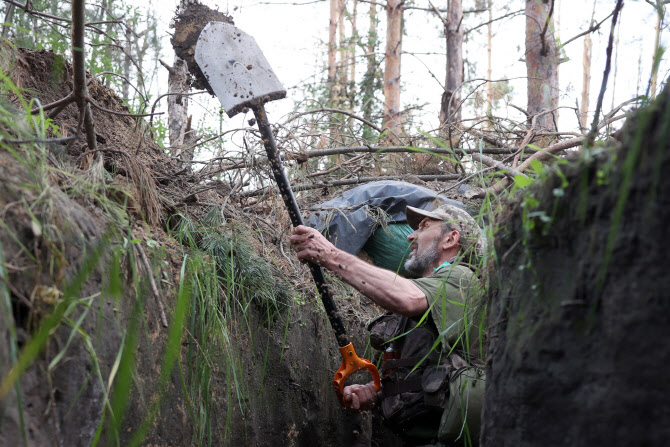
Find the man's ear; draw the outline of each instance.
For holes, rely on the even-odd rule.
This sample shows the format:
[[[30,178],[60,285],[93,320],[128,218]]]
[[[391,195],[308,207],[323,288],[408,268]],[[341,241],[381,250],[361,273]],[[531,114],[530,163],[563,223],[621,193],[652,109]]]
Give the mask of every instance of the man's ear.
[[[442,246],[445,251],[455,246],[458,246],[460,239],[460,234],[457,230],[452,230],[444,235]]]

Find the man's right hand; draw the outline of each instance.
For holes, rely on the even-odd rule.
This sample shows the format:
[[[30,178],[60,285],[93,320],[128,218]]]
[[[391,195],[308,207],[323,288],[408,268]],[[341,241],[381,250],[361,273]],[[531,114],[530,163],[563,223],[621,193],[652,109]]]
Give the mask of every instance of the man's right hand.
[[[365,411],[374,408],[379,398],[378,394],[372,382],[365,385],[356,384],[354,385],[346,386],[343,391],[343,398],[345,403],[349,404],[349,409],[356,411]]]
[[[296,252],[298,258],[302,263],[311,262],[320,266],[328,268],[327,264],[334,254],[338,251],[334,245],[323,236],[320,232],[313,228],[301,225],[294,229],[292,234],[289,239]]]

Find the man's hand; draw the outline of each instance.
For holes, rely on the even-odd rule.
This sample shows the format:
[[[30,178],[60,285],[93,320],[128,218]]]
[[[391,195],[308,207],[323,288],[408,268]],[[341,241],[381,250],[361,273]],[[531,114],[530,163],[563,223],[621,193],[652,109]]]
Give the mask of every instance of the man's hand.
[[[378,394],[372,382],[365,385],[354,384],[354,385],[346,386],[343,391],[343,401],[349,404],[349,409],[356,411],[364,411],[372,409],[376,404],[378,400]]]
[[[302,262],[311,262],[321,266],[325,266],[330,257],[337,251],[334,245],[327,240],[322,234],[315,229],[301,225],[294,229],[292,236],[290,238],[290,242],[293,246],[296,252],[298,259]]]

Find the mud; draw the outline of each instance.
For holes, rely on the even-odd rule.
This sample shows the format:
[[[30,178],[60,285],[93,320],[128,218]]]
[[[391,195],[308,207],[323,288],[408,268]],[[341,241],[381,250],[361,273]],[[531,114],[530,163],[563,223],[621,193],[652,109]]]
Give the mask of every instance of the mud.
[[[554,171],[541,186],[529,192],[541,204],[530,212],[543,212],[546,219],[528,217],[518,202],[509,206],[496,238],[499,268],[491,298],[491,343],[481,445],[485,447],[577,446],[612,445],[661,446],[670,444],[670,405],[666,396],[670,395],[667,367],[670,362],[670,324],[670,279],[664,242],[670,239],[670,89],[648,109],[639,110],[619,133],[621,142],[600,148],[581,161],[560,167],[564,176]]]
[[[177,55],[187,63],[188,70],[193,76],[192,87],[196,89],[207,90],[211,95],[215,95],[205,76],[200,69],[195,59],[195,49],[198,38],[203,28],[210,22],[222,22],[234,24],[232,17],[230,17],[219,11],[211,9],[203,4],[193,3],[188,5],[186,9],[178,12],[174,20],[175,33],[170,41]]]

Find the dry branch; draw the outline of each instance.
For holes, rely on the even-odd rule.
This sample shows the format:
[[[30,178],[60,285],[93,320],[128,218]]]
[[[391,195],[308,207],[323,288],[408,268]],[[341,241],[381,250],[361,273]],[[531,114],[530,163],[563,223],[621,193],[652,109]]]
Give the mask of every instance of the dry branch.
[[[119,116],[138,117],[145,117],[150,116],[161,115],[165,112],[148,113],[142,114],[135,114],[131,113],[114,111],[110,109],[105,108],[99,105],[89,98],[89,103],[97,109],[106,113],[107,113]]]
[[[38,107],[31,110],[31,114],[37,114],[40,110],[47,111],[52,109],[66,106],[73,102],[74,102],[75,98],[72,92],[61,99],[46,105],[42,107]]]
[[[351,117],[360,121],[377,131],[379,134],[383,133],[383,130],[370,121],[355,114],[347,111],[333,108],[321,108],[312,110],[296,114],[290,117],[287,121],[287,123],[292,121],[304,115],[324,112],[329,113],[337,113],[345,115]]]
[[[598,30],[603,23],[614,14],[613,10],[609,15],[599,22],[591,25],[588,29],[565,41],[565,42],[561,44],[561,48],[566,46],[573,41],[581,37],[594,32]]]
[[[527,177],[519,171],[513,168],[506,166],[502,163],[489,157],[482,155],[478,153],[471,153],[470,157],[490,167],[496,168],[508,177],[514,181],[514,177],[518,176]]]
[[[603,74],[603,78],[594,116],[590,131],[586,139],[586,143],[589,147],[593,144],[598,128],[599,115],[602,108],[602,104],[608,81],[611,64],[612,52],[614,33],[619,13],[623,6],[623,0],[617,0],[613,15],[611,28],[609,36],[608,45],[606,51],[607,56],[605,69]]]
[[[457,180],[461,178],[461,174],[450,174],[446,175],[396,175],[377,177],[363,177],[352,179],[330,181],[326,181],[318,183],[306,184],[299,184],[292,187],[293,191],[297,192],[322,188],[344,186],[367,183],[382,180],[402,180],[442,181]],[[243,193],[239,197],[250,197],[268,194],[277,194],[276,188],[272,187],[267,187]]]
[[[357,153],[401,153],[416,152],[445,155],[454,155],[454,151],[450,149],[430,147],[431,148],[417,148],[406,146],[389,146],[385,147],[365,146],[353,146],[351,147],[340,147],[290,153],[286,157],[290,159],[303,160],[311,158]],[[459,151],[469,154],[476,153],[481,153],[495,155],[508,155],[513,153],[518,149],[514,148],[506,148],[496,147],[494,148],[472,149],[459,149]]]
[[[24,4],[19,3],[13,0],[4,0],[4,2],[10,5],[16,6],[23,10],[28,14],[36,16],[50,19],[65,22],[70,24],[71,20],[64,18],[45,13],[40,12],[33,9],[28,6],[33,2],[28,1]]]

